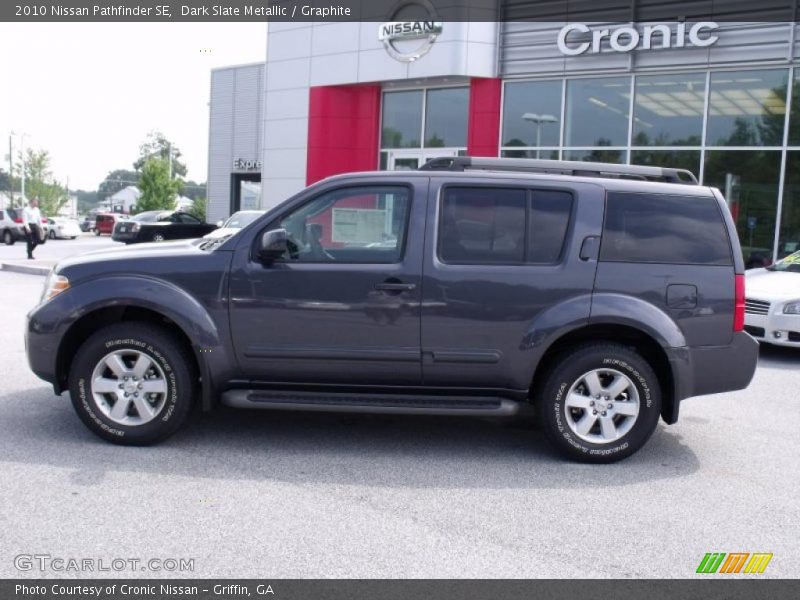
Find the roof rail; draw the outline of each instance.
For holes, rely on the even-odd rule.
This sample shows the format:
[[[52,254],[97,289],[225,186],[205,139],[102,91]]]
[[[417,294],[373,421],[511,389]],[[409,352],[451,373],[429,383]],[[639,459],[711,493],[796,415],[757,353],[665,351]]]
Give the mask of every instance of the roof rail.
[[[533,172],[590,177],[629,179],[695,185],[699,182],[690,170],[663,167],[617,164],[611,163],[515,158],[493,158],[460,156],[458,157],[441,157],[428,160],[420,169],[428,171],[462,171],[471,170]]]

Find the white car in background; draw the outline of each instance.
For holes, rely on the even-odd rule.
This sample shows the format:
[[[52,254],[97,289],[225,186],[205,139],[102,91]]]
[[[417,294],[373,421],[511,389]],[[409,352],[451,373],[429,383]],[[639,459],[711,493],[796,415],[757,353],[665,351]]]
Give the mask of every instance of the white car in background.
[[[800,250],[769,267],[749,270],[746,274],[745,327],[750,334],[761,342],[784,346],[800,348]]]
[[[48,218],[49,231],[48,235],[50,239],[76,239],[82,232],[79,224],[76,220],[60,217]]]
[[[245,210],[238,211],[232,215],[226,220],[217,222],[218,229],[215,230],[204,236],[204,239],[218,239],[232,234],[237,232],[254,221],[265,213],[265,210]]]

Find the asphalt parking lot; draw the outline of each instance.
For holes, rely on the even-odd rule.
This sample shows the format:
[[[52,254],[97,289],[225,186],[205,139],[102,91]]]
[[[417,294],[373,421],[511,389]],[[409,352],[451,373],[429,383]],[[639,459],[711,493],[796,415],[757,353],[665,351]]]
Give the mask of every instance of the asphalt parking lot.
[[[52,262],[69,256],[100,249],[123,245],[118,242],[113,242],[108,235],[97,236],[91,233],[85,233],[74,240],[64,239],[48,240],[45,244],[37,246],[34,251],[35,262]],[[11,261],[26,261],[26,245],[24,240],[16,242],[10,246],[0,243],[0,262]]]
[[[15,569],[14,556],[25,554],[102,559],[194,558],[193,573],[109,572],[101,576],[306,577],[692,577],[705,552],[773,552],[774,558],[762,577],[798,577],[800,561],[798,426],[800,419],[800,353],[764,347],[755,380],[747,391],[688,400],[676,426],[660,425],[649,445],[630,459],[608,467],[566,463],[550,451],[541,433],[528,422],[456,418],[279,414],[225,411],[195,416],[184,430],[159,447],[119,448],[93,437],[78,420],[66,396],[58,397],[27,369],[22,334],[25,314],[39,299],[43,277],[0,271],[0,382],[0,577],[99,575]],[[39,253],[73,250],[80,241],[48,243]],[[111,243],[88,238],[86,244]]]

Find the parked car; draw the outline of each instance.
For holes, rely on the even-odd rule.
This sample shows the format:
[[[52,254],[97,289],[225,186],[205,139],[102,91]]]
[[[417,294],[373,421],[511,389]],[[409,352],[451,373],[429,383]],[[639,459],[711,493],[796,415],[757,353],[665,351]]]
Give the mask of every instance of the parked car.
[[[126,243],[149,242],[195,238],[199,238],[216,229],[215,225],[208,224],[185,212],[179,211],[147,211],[136,215],[128,220],[115,226],[112,236],[113,240]]]
[[[21,218],[18,219],[15,209],[0,209],[0,236],[2,236],[2,241],[7,245],[12,245],[17,241],[25,239]]]
[[[245,210],[236,212],[225,220],[221,220],[217,222],[217,228],[204,236],[207,239],[215,239],[227,236],[236,233],[240,230],[256,220],[267,211],[262,210]]]
[[[48,218],[49,233],[49,239],[75,239],[82,233],[77,220],[60,217]]]
[[[771,344],[800,348],[800,250],[768,267],[747,271],[747,297],[745,303],[745,318],[746,330],[759,341]]]
[[[3,242],[7,245],[12,245],[17,241],[25,241],[25,234],[21,208],[8,208],[2,210],[2,218],[0,218],[0,230]],[[47,218],[42,218],[41,226],[43,233],[43,237],[40,241],[40,244],[45,244],[49,236],[49,227]]]
[[[81,232],[89,232],[94,231],[96,218],[93,216],[86,216],[79,221]]]
[[[733,220],[720,190],[699,186],[689,172],[665,168],[593,163],[459,157],[431,161],[418,171],[361,173],[331,177],[307,188],[236,234],[216,239],[100,251],[59,261],[46,281],[42,303],[28,314],[26,346],[30,367],[59,394],[68,389],[75,409],[87,427],[102,438],[120,444],[148,444],[167,438],[185,421],[197,397],[206,411],[220,403],[240,408],[507,416],[532,407],[552,444],[567,457],[588,462],[611,462],[633,454],[647,442],[660,419],[675,424],[682,401],[689,397],[741,389],[748,385],[756,368],[758,343],[744,331],[744,264]]]
[[[95,235],[99,236],[105,234],[114,236],[113,235],[115,225],[119,222],[128,219],[128,216],[120,213],[103,213],[101,214],[97,214],[95,218]]]

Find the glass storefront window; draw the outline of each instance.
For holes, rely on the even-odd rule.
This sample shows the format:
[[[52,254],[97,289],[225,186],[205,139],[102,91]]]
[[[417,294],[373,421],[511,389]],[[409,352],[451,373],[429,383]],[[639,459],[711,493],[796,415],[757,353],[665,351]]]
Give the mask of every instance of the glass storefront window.
[[[785,118],[788,71],[784,69],[754,71],[712,72],[710,82],[709,112],[708,116],[706,144],[710,146],[771,146],[782,145]]]
[[[626,162],[627,158],[627,152],[625,149],[601,148],[590,149],[565,149],[563,153],[563,160],[598,162],[615,163],[622,164]]]
[[[706,76],[702,73],[671,75],[637,76],[635,81],[633,134],[632,145],[637,146],[701,146]]]
[[[780,173],[781,152],[756,150],[740,151],[713,150],[706,151],[704,185],[718,187],[726,197],[736,224],[747,268],[762,266],[772,259]]]
[[[383,94],[383,111],[381,141],[381,148],[401,148],[420,147],[421,139],[423,99],[421,90],[412,90],[410,91],[387,92]]]
[[[783,200],[778,251],[778,258],[782,258],[800,249],[800,151],[789,151],[787,154]]]
[[[700,172],[700,162],[701,154],[700,150],[632,150],[630,163],[636,165],[667,167],[690,170],[699,180]]]
[[[524,158],[558,160],[559,158],[559,149],[535,148],[537,149],[507,149],[501,150],[501,157],[510,158]]]
[[[800,146],[800,69],[795,68],[792,90],[792,106],[789,119],[789,127],[788,144],[794,146]]]
[[[567,82],[564,142],[565,146],[582,146],[586,147],[605,146],[628,146],[628,135],[631,77],[613,77],[615,78],[575,79]]]
[[[525,147],[556,146],[560,144],[562,89],[562,80],[556,81],[526,82],[511,82],[506,84],[504,89],[502,145],[506,147]]]
[[[428,90],[426,99],[425,112],[425,147],[463,147],[467,145],[469,89],[465,88],[445,88]]]

